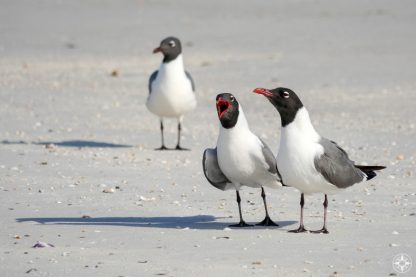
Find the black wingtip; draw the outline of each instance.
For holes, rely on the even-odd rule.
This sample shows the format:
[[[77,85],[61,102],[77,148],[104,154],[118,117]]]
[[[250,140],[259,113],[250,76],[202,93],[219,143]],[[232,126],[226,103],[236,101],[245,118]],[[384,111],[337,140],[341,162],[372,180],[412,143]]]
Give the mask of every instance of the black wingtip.
[[[382,170],[386,168],[385,166],[368,166],[356,165],[355,167],[359,169],[364,172],[367,176],[367,180],[371,180],[373,178],[377,175],[375,171]]]

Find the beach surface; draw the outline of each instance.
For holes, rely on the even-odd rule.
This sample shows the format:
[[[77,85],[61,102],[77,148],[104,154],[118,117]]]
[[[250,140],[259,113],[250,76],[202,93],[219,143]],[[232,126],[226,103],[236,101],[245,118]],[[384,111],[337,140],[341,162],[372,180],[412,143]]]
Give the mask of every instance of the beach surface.
[[[393,268],[393,258],[403,252],[416,261],[416,35],[416,1],[331,1],[327,0],[305,1],[183,1],[80,1],[21,1],[1,0],[0,8],[0,276],[328,276],[416,276],[416,265],[407,273],[400,273]],[[205,148],[217,145],[218,125],[215,103],[216,94],[226,92],[233,93],[243,107],[252,131],[261,137],[277,155],[280,135],[280,116],[264,97],[250,93],[256,87],[274,88],[279,86],[291,88],[298,94],[309,111],[314,126],[321,135],[338,142],[358,164],[387,166],[377,177],[329,197],[328,235],[287,233],[299,225],[299,192],[292,188],[267,189],[269,212],[280,227],[231,229],[227,226],[239,220],[234,191],[218,191],[206,181],[202,169],[202,154]],[[185,66],[195,79],[198,108],[185,116],[182,144],[192,151],[154,151],[160,144],[159,119],[145,108],[149,75],[159,67],[162,57],[151,53],[170,34],[182,39]],[[250,223],[256,223],[265,217],[259,189],[243,188],[241,192],[244,218]],[[305,197],[305,224],[308,229],[320,229],[323,221],[322,194]],[[176,119],[166,120],[165,139],[168,147],[176,146]],[[46,247],[32,248],[38,241],[51,244]]]

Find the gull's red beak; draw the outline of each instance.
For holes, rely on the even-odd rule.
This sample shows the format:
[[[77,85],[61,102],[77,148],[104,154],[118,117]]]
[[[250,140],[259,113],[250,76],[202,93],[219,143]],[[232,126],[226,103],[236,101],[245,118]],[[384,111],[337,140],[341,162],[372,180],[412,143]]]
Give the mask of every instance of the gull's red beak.
[[[272,97],[273,95],[270,91],[264,88],[257,88],[253,90],[253,92],[259,94],[263,95],[267,97]]]
[[[227,110],[229,108],[230,104],[229,102],[222,98],[219,98],[217,101],[217,110],[219,118],[221,118]]]
[[[154,54],[159,52],[163,52],[162,51],[160,47],[158,47],[154,49],[153,52]]]

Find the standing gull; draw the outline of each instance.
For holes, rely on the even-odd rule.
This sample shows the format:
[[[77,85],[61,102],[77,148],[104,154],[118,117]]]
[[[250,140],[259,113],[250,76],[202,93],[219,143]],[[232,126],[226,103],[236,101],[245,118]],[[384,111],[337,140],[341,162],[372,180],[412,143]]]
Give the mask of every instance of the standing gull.
[[[269,226],[279,226],[270,219],[267,208],[266,197],[263,186],[275,188],[282,186],[276,164],[275,158],[272,152],[266,144],[254,134],[250,130],[241,106],[233,95],[228,93],[223,93],[216,96],[216,103],[218,115],[220,122],[220,129],[216,149],[209,148],[204,151],[203,160],[203,167],[205,176],[210,183],[217,188],[222,190],[235,189],[236,193],[240,219],[239,223],[230,227],[244,227],[251,226],[243,220],[241,209],[241,201],[239,190],[241,186],[247,186],[255,188],[261,188],[261,194],[265,209],[266,216],[264,220],[256,225]]]
[[[181,45],[180,40],[174,37],[168,37],[161,42],[159,47],[155,48],[153,53],[161,52],[164,57],[159,69],[151,74],[148,87],[149,91],[149,95],[147,99],[146,105],[149,110],[160,118],[160,125],[162,145],[155,150],[164,150],[168,149],[164,143],[164,131],[163,118],[178,118],[178,137],[177,144],[175,149],[180,150],[188,150],[180,146],[180,137],[182,126],[183,115],[196,107],[195,86],[190,74],[185,71],[183,62]]]
[[[336,192],[363,181],[369,180],[376,176],[375,171],[384,169],[384,166],[364,166],[356,165],[349,158],[346,152],[334,142],[320,136],[315,130],[310,120],[308,112],[297,95],[292,90],[285,88],[278,88],[270,90],[262,88],[256,88],[254,92],[265,96],[278,111],[280,115],[282,128],[279,150],[277,157],[277,164],[284,184],[290,186],[294,187],[301,191],[301,204],[300,225],[298,229],[289,231],[295,233],[308,231],[304,228],[303,219],[304,194],[321,193],[325,193],[324,206],[324,224],[322,229],[312,232],[317,233],[328,233],[326,226],[327,212],[328,203],[327,194]]]

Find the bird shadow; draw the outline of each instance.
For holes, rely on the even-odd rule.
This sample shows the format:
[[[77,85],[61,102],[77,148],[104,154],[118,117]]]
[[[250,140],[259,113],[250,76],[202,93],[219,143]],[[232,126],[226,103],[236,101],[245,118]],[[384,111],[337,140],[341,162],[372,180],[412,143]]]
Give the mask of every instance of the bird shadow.
[[[185,229],[183,228],[206,230],[212,229],[213,230],[222,230],[234,222],[225,222],[217,221],[225,218],[220,218],[209,215],[195,215],[193,216],[185,216],[181,217],[175,216],[149,217],[64,217],[32,218],[17,218],[16,221],[20,223],[25,222],[36,222],[43,225],[62,225],[105,226],[135,227],[150,228]],[[297,221],[278,221],[279,227],[271,227],[274,229],[294,224]],[[267,229],[269,227],[257,226],[254,229]],[[253,229],[254,228],[238,228],[248,230]]]
[[[4,140],[0,143],[5,144],[16,144],[14,145],[21,144],[29,144],[40,145],[44,146],[53,145],[63,147],[89,148],[125,148],[132,147],[131,145],[119,144],[95,141],[83,140],[79,140],[53,141],[30,142],[22,141],[23,140],[15,141]]]

